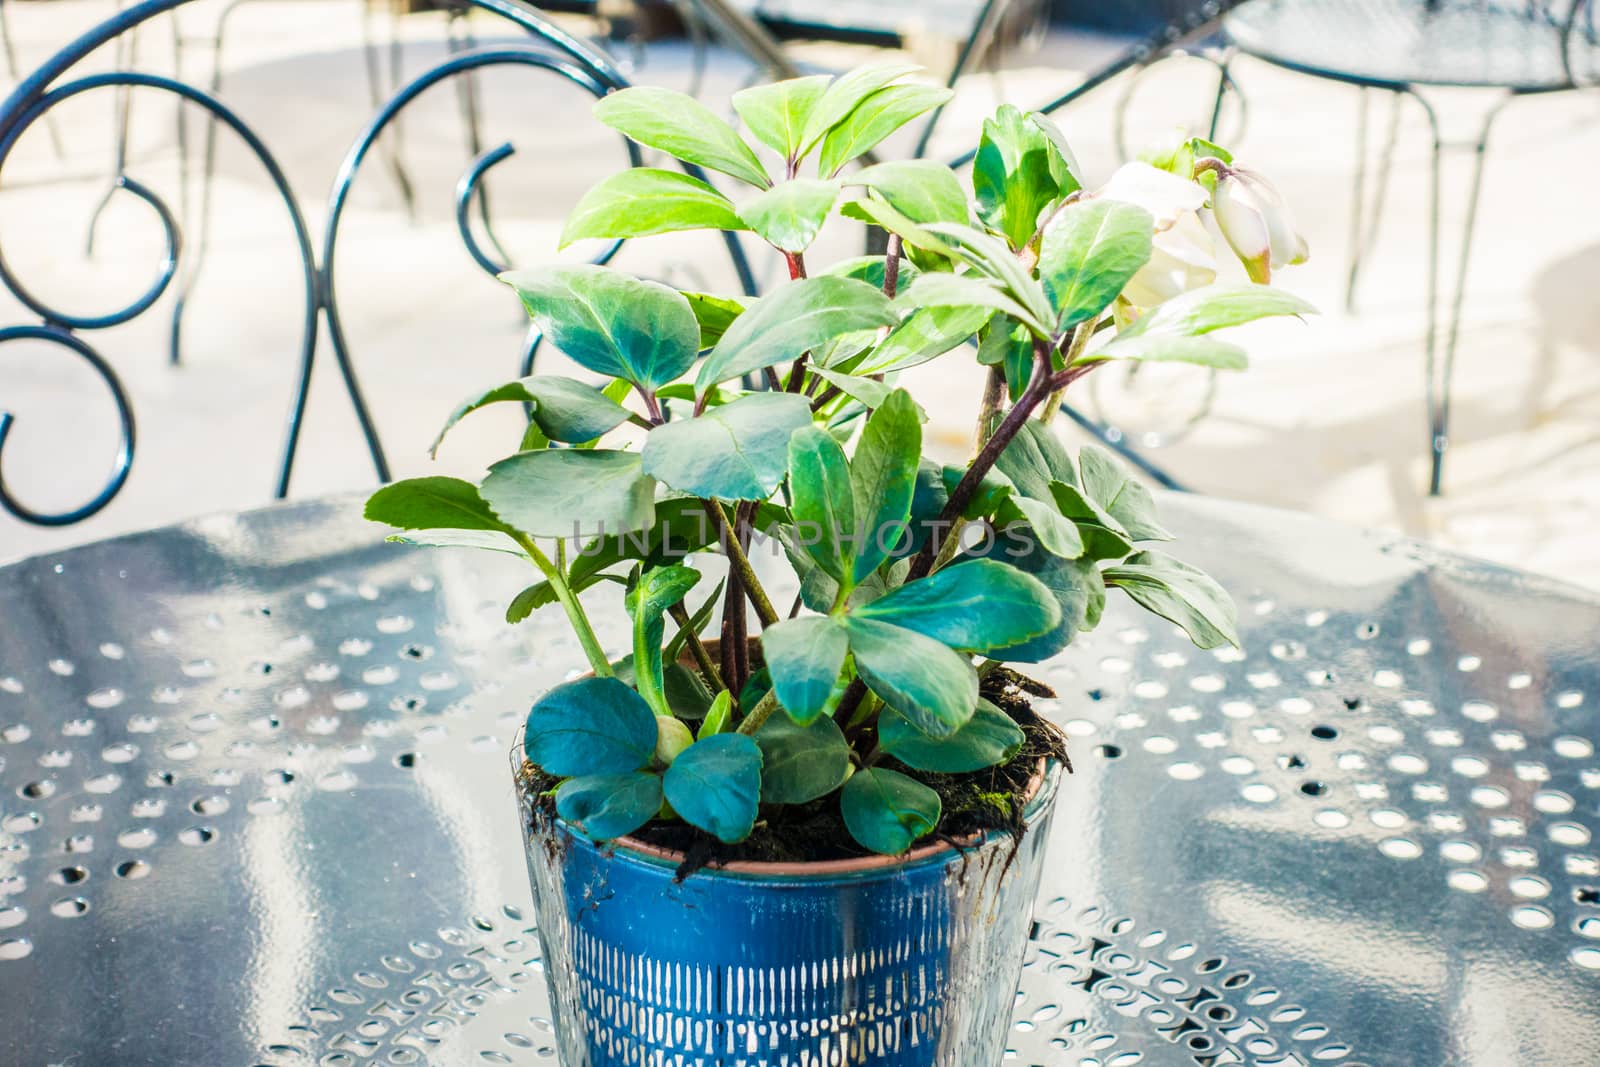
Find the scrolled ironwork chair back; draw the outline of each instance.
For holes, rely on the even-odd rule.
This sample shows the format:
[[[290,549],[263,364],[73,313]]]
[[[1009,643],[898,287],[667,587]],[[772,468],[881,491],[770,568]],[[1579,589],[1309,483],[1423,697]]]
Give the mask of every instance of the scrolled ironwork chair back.
[[[598,98],[630,84],[606,55],[564,31],[518,0],[450,0],[457,9],[485,11],[528,33],[529,42],[501,43],[455,52],[401,86],[366,124],[344,158],[332,186],[320,242],[316,242],[284,169],[267,144],[217,93],[167,75],[131,70],[79,73],[73,69],[94,50],[193,0],[142,0],[87,31],[20,82],[0,106],[0,172],[22,135],[64,101],[104,88],[156,90],[204,110],[210,123],[234,133],[264,170],[291,223],[303,289],[296,379],[273,496],[287,496],[297,455],[310,384],[323,324],[378,479],[389,480],[389,464],[356,375],[336,293],[334,265],[340,230],[354,181],[381,135],[427,88],[495,66],[534,68],[562,78]],[[76,314],[55,306],[28,289],[7,261],[0,241],[0,283],[40,321],[0,327],[0,345],[21,340],[45,341],[84,361],[111,394],[119,423],[120,439],[110,476],[90,501],[64,510],[47,511],[29,506],[9,489],[4,474],[14,415],[0,409],[0,507],[22,521],[43,526],[66,526],[98,514],[125,488],[135,455],[135,418],[127,390],[110,362],[84,335],[130,322],[150,311],[172,288],[190,251],[185,244],[180,218],[154,189],[121,172],[114,184],[151,207],[164,233],[164,248],[155,278],[139,296],[121,308],[94,315]],[[461,239],[474,262],[492,277],[510,266],[492,239],[487,249],[472,227],[473,205],[479,204],[480,227],[489,225],[482,184],[489,170],[516,152],[507,141],[472,158],[454,188],[454,215]],[[730,233],[725,240],[739,284],[753,295],[756,284],[739,242]],[[523,372],[530,370],[541,336],[531,330],[522,355]],[[617,240],[598,251],[593,262],[608,262],[623,244]],[[626,141],[631,165],[641,163],[638,147]],[[180,290],[173,328],[175,338],[182,294]],[[703,179],[699,168],[684,168]]]

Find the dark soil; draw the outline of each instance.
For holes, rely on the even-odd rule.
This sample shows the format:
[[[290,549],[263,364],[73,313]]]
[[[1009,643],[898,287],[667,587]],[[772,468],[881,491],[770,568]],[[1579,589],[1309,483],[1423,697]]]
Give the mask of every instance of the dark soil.
[[[981,694],[1013,718],[1025,734],[1024,746],[1010,762],[973,773],[950,775],[916,771],[887,756],[878,764],[901,772],[933,788],[942,798],[942,814],[939,826],[924,843],[940,839],[956,845],[976,834],[999,831],[1021,838],[1026,794],[1043,758],[1057,759],[1071,772],[1064,733],[1032,710],[1029,695],[1053,696],[1048,687],[1003,668],[991,672],[982,680]],[[686,858],[679,871],[680,878],[703,867],[741,861],[814,862],[855,858],[871,854],[855,843],[843,821],[836,792],[808,804],[767,809],[747,840],[730,846],[683,822],[651,823],[631,836],[652,845],[684,853]],[[556,781],[526,762],[519,777],[521,788],[544,794]],[[554,817],[553,799],[547,795],[539,797],[539,810]],[[858,751],[874,747],[870,733],[854,742]]]

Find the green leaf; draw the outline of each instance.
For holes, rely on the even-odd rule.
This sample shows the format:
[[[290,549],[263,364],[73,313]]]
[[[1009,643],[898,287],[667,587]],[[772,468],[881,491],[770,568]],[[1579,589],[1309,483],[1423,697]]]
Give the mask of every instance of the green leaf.
[[[664,681],[663,688],[674,718],[686,720],[701,720],[709,710],[713,697],[699,674],[682,663],[669,660],[664,665],[663,677]]]
[[[917,309],[908,316],[856,366],[856,372],[860,374],[888,373],[916,366],[949,352],[969,340],[990,320],[994,313],[987,307],[930,307]]]
[[[881,163],[860,170],[847,179],[847,184],[864,186],[874,191],[903,215],[915,222],[967,222],[969,217],[968,203],[959,181],[949,166],[929,160],[907,160]]]
[[[753,136],[788,160],[797,159],[801,153],[803,137],[808,119],[830,83],[828,75],[816,75],[743,89],[731,95],[731,103]]]
[[[1216,330],[1241,325],[1266,317],[1317,313],[1315,307],[1294,294],[1262,285],[1246,284],[1216,284],[1192,290],[1164,302],[1119,333],[1117,340],[1124,341],[1140,336],[1182,337],[1206,334]]]
[[[715,384],[795,358],[844,333],[894,325],[898,320],[889,299],[878,289],[858,280],[825,275],[787,283],[754,303],[728,329],[702,365],[695,384],[701,394]]]
[[[987,518],[994,515],[1013,495],[1015,488],[1001,471],[991,469],[981,480],[977,489],[961,517],[969,521]],[[965,474],[965,467],[945,466],[941,471],[947,495],[955,489]]]
[[[940,737],[952,734],[971,717],[977,699],[978,685],[977,673],[968,659],[939,641],[912,630],[852,613],[845,617],[852,655],[862,681],[888,705],[899,711],[930,736]]]
[[[947,88],[903,83],[882,88],[863,99],[843,121],[826,134],[821,143],[818,167],[819,174],[832,176],[846,163],[868,152],[916,117],[948,102],[955,95]]]
[[[591,775],[569,779],[561,784],[556,795],[556,809],[561,818],[575,825],[593,840],[606,841],[625,836],[643,826],[660,810],[663,796],[661,778],[653,773],[636,772],[616,775]]]
[[[613,92],[596,103],[594,113],[599,120],[641,144],[667,152],[680,159],[723,173],[759,187],[767,187],[772,183],[754,153],[728,124],[691,96],[663,88],[639,86]]]
[[[744,299],[712,294],[684,291],[681,293],[689,303],[700,327],[700,348],[711,348],[747,307]]]
[[[907,248],[919,248],[940,256],[948,256],[954,253],[950,243],[923,225],[907,217],[885,200],[869,196],[848,201],[839,207],[841,215],[879,226],[890,233],[899,235]]]
[[[1083,490],[1102,506],[1133,541],[1172,540],[1173,536],[1158,522],[1155,503],[1150,491],[1141,483],[1127,475],[1122,467],[1105,450],[1088,444],[1079,452]]]
[[[678,171],[639,167],[625,170],[592,187],[582,198],[567,219],[557,247],[564,248],[578,240],[588,238],[628,238],[696,229],[743,230],[748,228],[727,197],[703,181]]]
[[[1208,649],[1228,644],[1238,646],[1237,617],[1235,603],[1216,581],[1199,569],[1159,552],[1143,551],[1104,571],[1106,584],[1123,588],[1135,601],[1148,610],[1179,625],[1199,648]]]
[[[436,529],[427,531],[391,534],[384,540],[394,543],[428,547],[467,548],[504,553],[526,558],[526,551],[507,534],[489,531]]]
[[[683,558],[715,542],[718,536],[717,528],[697,498],[676,497],[659,501],[655,504],[653,521],[648,527],[607,534],[584,544],[570,562],[569,581],[576,588],[583,588],[586,581],[623,560],[639,560],[651,565]]]
[[[742,220],[765,241],[783,251],[795,253],[803,252],[816,237],[831,211],[839,192],[839,183],[802,179],[794,179],[780,184],[745,203],[739,210]]]
[[[720,580],[699,609],[689,615],[689,626],[680,626],[663,651],[664,659],[668,662],[676,661],[683,652],[690,634],[700,634],[709,623],[721,599],[725,584],[725,580]]]
[[[680,754],[694,743],[694,736],[686,725],[673,716],[657,714],[656,721],[658,731],[655,755],[656,761],[664,766],[670,766]]]
[[[1005,290],[1001,283],[990,278],[942,273],[925,273],[897,299],[897,304],[904,308],[942,307],[947,308],[982,308],[991,312],[998,311],[1026,325],[1039,335],[1049,337],[1052,331],[1049,322],[1036,317]]]
[[[883,855],[899,855],[908,851],[915,842],[937,828],[941,813],[940,795],[928,787],[898,772],[881,768],[873,768],[858,772],[846,783],[841,795],[841,811],[848,830],[863,847]]]
[[[657,734],[655,717],[640,695],[617,679],[588,676],[554,687],[533,705],[527,720],[524,748],[528,759],[547,773],[560,777],[627,773],[645,766],[654,756]]]
[[[996,466],[1016,487],[1021,494],[1039,500],[1052,500],[1051,483],[1056,480],[1072,486],[1078,482],[1071,457],[1052,428],[1046,424],[1031,420],[1024,423],[1019,432],[1000,454]]]
[[[884,289],[886,260],[884,256],[859,256],[838,262],[820,270],[819,274],[851,278],[863,282],[880,291]],[[903,260],[899,266],[898,279],[900,285],[905,286],[919,274],[917,267]]]
[[[1172,336],[1157,334],[1113,338],[1111,342],[1078,358],[1073,365],[1083,365],[1112,360],[1151,362],[1185,363],[1221,370],[1244,370],[1248,364],[1248,355],[1241,346],[1209,336]]]
[[[550,581],[541,581],[523,589],[508,605],[505,614],[506,623],[513,625],[525,620],[537,609],[556,602],[558,598]],[[583,579],[569,582],[573,593],[580,593],[604,580],[626,586],[627,580],[617,575],[605,574],[593,574]]]
[[[1040,500],[1015,493],[1010,499],[1009,504],[1016,508],[1021,518],[1046,550],[1052,554],[1067,559],[1074,559],[1084,555],[1085,545],[1077,525],[1062,515],[1052,501]]]
[[[629,412],[598,389],[567,377],[552,375],[540,375],[521,379],[492,388],[466,401],[453,412],[429,448],[429,455],[434,457],[447,432],[465,416],[491,404],[506,402],[521,402],[532,406],[532,420],[548,440],[570,443],[585,442],[601,436],[627,419]]]
[[[864,99],[895,80],[921,70],[918,66],[902,63],[883,63],[860,67],[841,76],[832,82],[810,110],[801,139],[801,154],[808,152],[826,134],[846,119]]]
[[[788,468],[792,498],[791,509],[802,548],[827,574],[839,582],[852,584],[850,563],[858,530],[849,468],[844,452],[836,440],[824,430],[809,424],[789,438]]]
[[[762,632],[761,641],[766,663],[779,701],[789,718],[800,724],[808,724],[830,710],[829,705],[848,650],[847,636],[836,619],[819,615],[777,622]]]
[[[364,510],[365,519],[404,529],[434,529],[503,531],[505,526],[490,509],[477,486],[460,479],[441,476],[429,476],[395,482],[381,488],[368,497]]]
[[[878,719],[878,741],[883,750],[911,768],[927,772],[951,774],[972,772],[1009,762],[1021,749],[1026,738],[1013,719],[989,701],[980,698],[972,719],[952,736],[937,740],[927,737],[908,720],[892,709],[885,709]]]
[[[762,753],[755,740],[737,733],[718,733],[698,741],[679,756],[667,770],[663,780],[666,800],[685,821],[713,835],[725,843],[736,843],[748,837],[757,816],[761,792]]]
[[[529,312],[549,341],[580,365],[608,377],[624,378],[650,391],[674,380],[690,368],[699,351],[700,328],[686,299],[672,288],[594,265],[565,265],[506,272],[499,277],[517,290]]]
[[[893,387],[872,378],[862,377],[812,365],[808,370],[840,390],[845,395],[868,409],[875,409],[883,403],[893,391]]]
[[[823,716],[803,726],[786,716],[774,715],[753,735],[762,752],[761,799],[763,803],[804,804],[835,791],[849,776],[851,767],[850,748],[841,730],[831,717]]]
[[[856,617],[874,619],[921,633],[953,648],[979,652],[1012,645],[1047,632],[1060,622],[1059,607],[1044,586],[1025,572],[994,560],[974,560],[945,567],[922,579],[910,582],[884,597],[854,611]]]
[[[877,569],[899,543],[910,515],[922,445],[922,429],[916,406],[905,389],[896,389],[877,407],[867,421],[850,464],[850,480],[854,503],[854,515],[862,524],[862,539],[856,546],[852,580],[860,582]]]
[[[1073,165],[1040,116],[1025,116],[1012,105],[1002,105],[991,119],[985,121],[981,143],[973,164],[973,182],[979,215],[990,228],[1003,233],[1013,249],[1022,249],[1031,239],[1043,209],[1079,188]]]
[[[931,223],[925,229],[949,242],[955,255],[998,281],[1028,312],[1027,324],[1053,322],[1051,304],[1040,284],[1021,264],[1014,253],[1002,242],[989,234],[966,225],[945,223]]]
[[[732,707],[732,694],[725,689],[718,692],[698,730],[697,739],[703,739],[729,730],[731,721]]]
[[[693,568],[678,564],[638,572],[624,599],[624,605],[633,623],[633,660],[636,686],[640,695],[656,715],[671,717],[672,711],[665,694],[662,661],[662,642],[664,634],[664,615],[670,607],[680,602],[699,580],[701,574]]]
[[[1132,551],[1132,539],[1119,521],[1095,500],[1078,487],[1055,481],[1051,486],[1051,495],[1059,511],[1077,525],[1084,547],[1084,555],[1090,560],[1120,559]]]
[[[1154,218],[1142,208],[1119,201],[1098,199],[1069,205],[1060,211],[1044,230],[1040,250],[1038,274],[1055,313],[1056,330],[1064,331],[1096,317],[1105,310],[1152,255]]]
[[[642,451],[644,471],[675,489],[704,498],[760,500],[770,496],[783,479],[787,467],[790,436],[798,429],[812,425],[808,399],[798,394],[765,392],[749,394],[725,405],[709,409],[697,418],[676,420],[651,429]]]
[[[641,472],[640,457],[634,453],[606,450],[563,449],[518,453],[491,466],[481,489],[483,498],[501,522],[526,534],[563,539],[649,528],[655,517],[655,481]]]
[[[1098,622],[1105,601],[1105,586],[1093,558],[1064,559],[1045,550],[1035,533],[1018,524],[1000,532],[985,554],[1029,573],[1050,590],[1060,609],[1060,622],[1050,631],[1017,645],[991,651],[990,657],[1005,662],[1041,662],[1054,656],[1068,646],[1076,633],[1093,628]]]

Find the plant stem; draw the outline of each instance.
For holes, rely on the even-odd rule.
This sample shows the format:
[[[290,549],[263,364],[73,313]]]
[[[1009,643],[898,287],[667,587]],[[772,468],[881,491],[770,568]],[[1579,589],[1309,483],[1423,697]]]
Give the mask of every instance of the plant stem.
[[[1071,369],[1075,362],[1082,354],[1094,332],[1095,322],[1089,321],[1081,324],[1075,328],[1064,355],[1064,367]],[[1065,384],[1054,388],[1040,409],[1038,417],[1041,422],[1049,423],[1053,420],[1059,409],[1065,394]]]
[[[640,389],[640,393],[649,415],[651,426],[664,424],[665,420],[661,406],[658,399],[652,391]]]
[[[784,390],[784,386],[776,370],[772,367],[766,367],[764,370],[764,377],[769,390],[775,392],[779,392]]]
[[[757,704],[751,709],[738,726],[737,733],[750,736],[757,732],[779,707],[779,703],[775,690],[769,690]]]
[[[737,534],[730,519],[718,501],[706,500],[704,504],[713,518],[721,528],[724,544],[729,556],[731,566],[736,572],[764,627],[774,625],[779,619],[739,541]]]
[[[807,277],[805,262],[802,253],[784,252],[786,262],[791,280],[803,279]]]
[[[988,440],[994,427],[994,421],[1005,395],[1006,386],[1005,373],[1001,365],[990,366],[975,432],[973,460]]]
[[[513,536],[549,582],[564,609],[595,674],[600,677],[614,677],[614,672],[582,607],[567,581],[563,570],[550,560],[529,536],[519,533]]]
[[[1051,345],[1037,339],[1034,343],[1034,364],[1028,385],[993,433],[985,442],[956,487],[950,494],[947,503],[923,548],[913,563],[907,582],[924,577],[930,572],[942,546],[941,529],[963,515],[984,478],[1039,404],[1049,395],[1055,379],[1051,374]],[[1070,382],[1069,371],[1062,371],[1060,388]]]
[[[714,689],[725,689],[726,687],[715,664],[694,628],[692,619],[684,605],[680,602],[669,608],[669,613],[684,634],[688,645],[695,660],[701,671],[712,684]]]
[[[884,272],[884,281],[883,290],[886,296],[892,299],[897,295],[899,271],[899,266],[903,242],[900,234],[891,234],[887,242]]]
[[[801,392],[809,352],[800,355],[793,363],[786,386],[786,392],[797,394]]]

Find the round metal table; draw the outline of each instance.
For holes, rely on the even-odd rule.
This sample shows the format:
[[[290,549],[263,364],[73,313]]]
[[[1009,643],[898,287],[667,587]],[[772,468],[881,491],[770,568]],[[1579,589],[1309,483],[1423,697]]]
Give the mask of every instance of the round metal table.
[[[338,498],[189,523],[0,568],[0,1059],[9,1067],[555,1064],[506,754],[532,696],[581,668],[581,653],[554,612],[508,628],[500,613],[528,574],[510,555],[399,548],[360,518],[357,498]],[[1559,584],[1289,514],[1176,496],[1164,502],[1186,557],[1212,570],[1240,600],[1245,652],[1199,653],[1171,628],[1118,602],[1098,632],[1037,672],[1060,693],[1046,708],[1074,737],[1077,773],[1064,784],[1008,1065],[1520,1066],[1600,1064],[1600,760],[1594,750],[1600,687],[1600,598]],[[601,638],[623,648],[619,618],[609,618]]]

